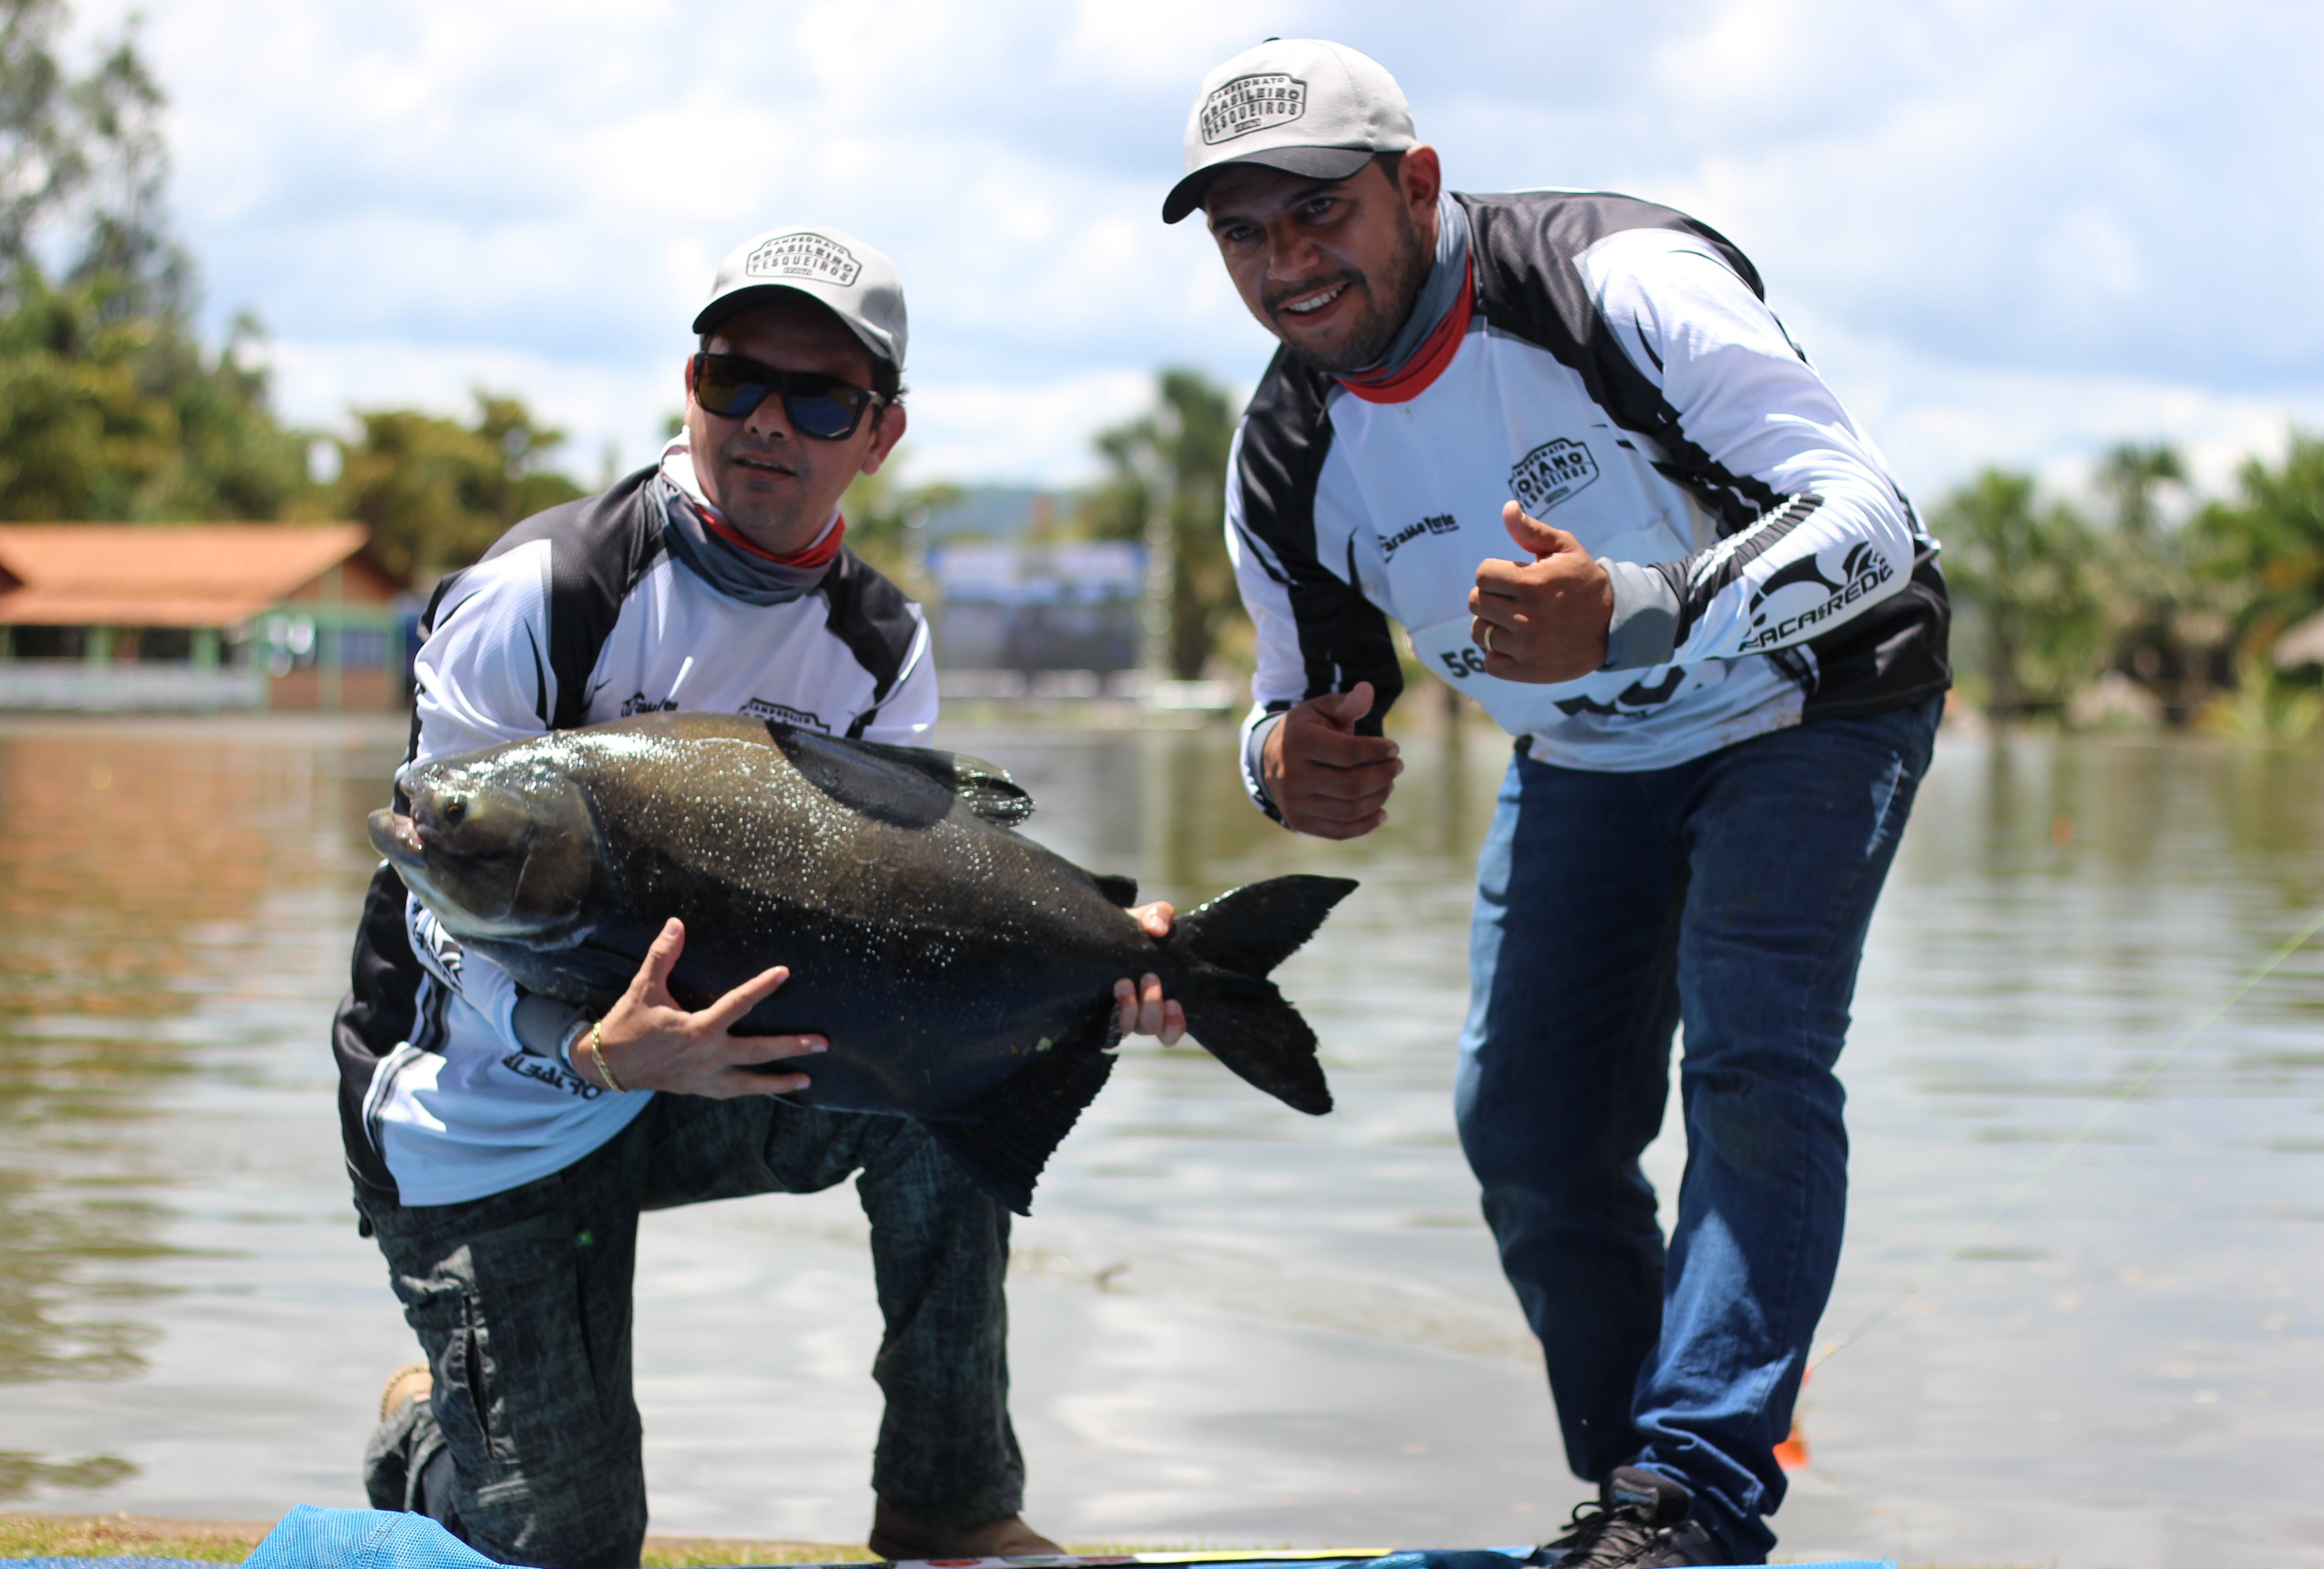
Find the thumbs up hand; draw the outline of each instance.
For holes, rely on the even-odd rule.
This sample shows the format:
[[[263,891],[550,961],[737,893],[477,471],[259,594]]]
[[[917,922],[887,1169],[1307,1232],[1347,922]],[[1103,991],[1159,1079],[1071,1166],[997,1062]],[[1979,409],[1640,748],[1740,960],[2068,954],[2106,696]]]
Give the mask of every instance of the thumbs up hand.
[[[1569,680],[1593,672],[1604,664],[1613,603],[1611,586],[1606,571],[1572,535],[1526,514],[1515,501],[1504,503],[1503,522],[1513,540],[1534,558],[1529,563],[1489,558],[1480,565],[1468,603],[1472,615],[1471,638],[1486,654],[1486,673],[1500,679],[1541,684]]]
[[[1370,712],[1376,697],[1371,683],[1359,681],[1349,692],[1325,695],[1297,705],[1267,735],[1261,760],[1261,779],[1286,825],[1298,832],[1333,839],[1353,838],[1370,832],[1386,820],[1386,802],[1403,767],[1396,743],[1383,736],[1358,735],[1355,726]]]

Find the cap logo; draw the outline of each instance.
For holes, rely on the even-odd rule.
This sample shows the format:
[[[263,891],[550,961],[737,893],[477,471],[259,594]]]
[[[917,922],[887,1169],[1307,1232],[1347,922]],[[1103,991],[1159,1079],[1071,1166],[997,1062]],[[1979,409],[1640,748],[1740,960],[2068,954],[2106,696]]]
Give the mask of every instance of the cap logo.
[[[821,281],[843,289],[853,286],[862,266],[853,254],[845,247],[814,231],[800,231],[770,238],[754,249],[744,262],[743,273],[750,277],[804,277]]]
[[[1308,91],[1306,82],[1282,73],[1262,73],[1235,78],[1213,90],[1204,99],[1199,123],[1204,144],[1212,145],[1296,121],[1304,115]]]

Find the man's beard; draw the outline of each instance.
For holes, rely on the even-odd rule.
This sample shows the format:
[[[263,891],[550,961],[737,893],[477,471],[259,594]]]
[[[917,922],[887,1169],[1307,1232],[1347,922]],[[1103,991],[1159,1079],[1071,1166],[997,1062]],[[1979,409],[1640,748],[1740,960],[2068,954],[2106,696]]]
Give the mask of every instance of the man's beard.
[[[1335,281],[1363,288],[1367,303],[1341,347],[1325,355],[1305,348],[1283,337],[1286,347],[1300,362],[1326,374],[1349,374],[1374,365],[1388,350],[1415,307],[1434,256],[1424,243],[1408,209],[1398,208],[1400,242],[1378,281],[1351,271],[1321,283],[1323,288]],[[1277,305],[1268,305],[1268,318],[1280,326],[1289,313]],[[1318,285],[1313,281],[1301,284],[1295,293],[1312,293]]]

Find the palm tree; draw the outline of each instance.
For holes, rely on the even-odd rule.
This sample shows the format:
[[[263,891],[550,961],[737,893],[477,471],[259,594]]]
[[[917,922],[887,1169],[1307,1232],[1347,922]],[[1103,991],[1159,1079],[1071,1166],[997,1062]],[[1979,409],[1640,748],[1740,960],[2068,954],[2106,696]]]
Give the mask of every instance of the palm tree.
[[[2061,708],[2075,689],[2096,673],[2099,656],[2100,619],[2091,532],[2074,512],[2061,503],[2037,511],[2034,481],[2029,475],[1988,468],[1941,502],[1933,521],[1944,544],[1947,576],[1977,622],[1987,711],[1997,721]]]

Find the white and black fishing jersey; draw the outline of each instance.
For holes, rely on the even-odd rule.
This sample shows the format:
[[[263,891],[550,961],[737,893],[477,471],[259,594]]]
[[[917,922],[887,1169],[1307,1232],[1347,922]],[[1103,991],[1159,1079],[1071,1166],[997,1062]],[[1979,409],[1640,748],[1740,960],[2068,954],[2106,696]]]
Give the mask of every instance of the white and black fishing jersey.
[[[683,502],[659,468],[645,468],[604,494],[555,508],[515,526],[476,564],[441,584],[423,623],[411,759],[426,760],[646,711],[679,709],[756,715],[840,735],[918,745],[937,716],[936,682],[921,612],[894,586],[844,548],[815,586],[786,603],[753,604],[728,595],[689,566],[667,510]],[[560,1170],[613,1137],[648,1104],[647,1093],[613,1094],[578,1078],[549,1044],[519,1038],[519,990],[498,967],[445,936],[383,863],[370,889],[355,952],[354,986],[335,1023],[343,1126],[350,1168],[362,1186],[410,1205],[478,1198]]]
[[[1385,386],[1355,388],[1278,352],[1237,430],[1228,488],[1227,540],[1259,637],[1254,708],[1245,728],[1245,782],[1270,813],[1255,766],[1266,726],[1296,702],[1370,680],[1380,697],[1361,728],[1373,734],[1403,684],[1387,619],[1401,622],[1423,666],[1477,700],[1539,761],[1602,771],[1658,769],[1802,720],[1868,713],[1924,698],[1946,688],[1948,607],[1933,541],[1923,530],[1877,452],[1766,306],[1757,271],[1729,241],[1678,212],[1618,195],[1549,192],[1454,197],[1470,226],[1466,317]],[[1510,498],[1607,562],[1617,602],[1606,669],[1564,684],[1527,686],[1485,676],[1466,601],[1482,559],[1522,558],[1499,519]]]

